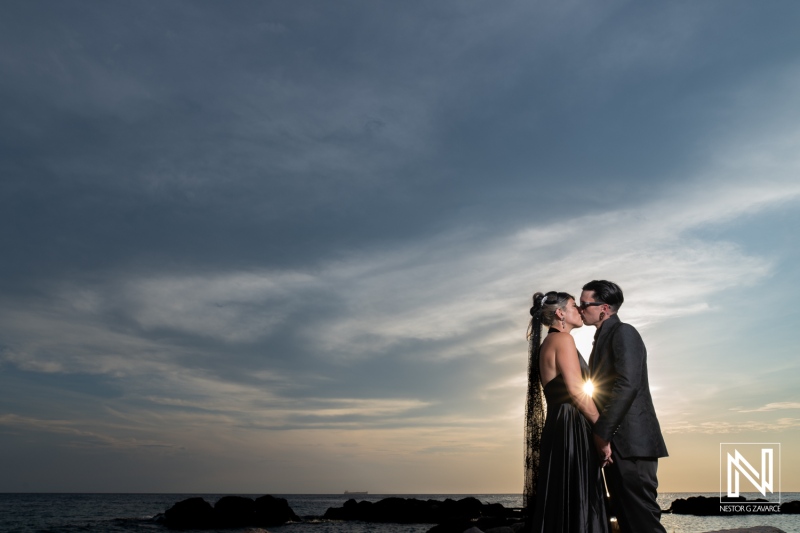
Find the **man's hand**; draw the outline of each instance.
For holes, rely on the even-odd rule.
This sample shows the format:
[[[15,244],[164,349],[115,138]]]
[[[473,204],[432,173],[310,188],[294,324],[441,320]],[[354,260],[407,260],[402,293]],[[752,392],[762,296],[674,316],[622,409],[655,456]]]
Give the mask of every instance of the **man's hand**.
[[[604,467],[609,464],[613,463],[611,446],[609,441],[605,440],[596,434],[593,434],[595,445],[598,451],[598,453],[601,463],[600,467]]]

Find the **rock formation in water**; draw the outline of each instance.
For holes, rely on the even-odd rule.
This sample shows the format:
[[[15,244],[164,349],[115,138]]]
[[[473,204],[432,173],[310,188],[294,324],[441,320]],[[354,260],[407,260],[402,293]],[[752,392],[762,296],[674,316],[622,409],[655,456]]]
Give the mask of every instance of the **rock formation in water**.
[[[254,500],[250,498],[239,496],[225,496],[219,499],[213,507],[202,498],[196,497],[178,502],[165,512],[160,521],[167,527],[171,529],[216,529],[277,526],[289,522],[297,522],[302,521],[292,510],[285,499],[265,495]]]
[[[800,514],[800,502],[794,501],[778,504],[770,503],[763,499],[748,500],[744,497],[726,498],[722,503],[719,497],[694,496],[686,499],[677,499],[672,502],[669,512],[676,514],[688,514],[700,516],[716,516],[777,513],[786,514]]]
[[[458,500],[449,499],[443,500],[422,500],[410,498],[389,497],[376,502],[349,500],[341,507],[327,509],[323,518],[333,520],[355,520],[368,522],[411,523],[426,523],[437,524],[428,533],[459,533],[471,527],[477,527],[484,531],[500,527],[510,527],[522,519],[519,510],[507,509],[501,504],[484,504],[474,497],[469,497]]]

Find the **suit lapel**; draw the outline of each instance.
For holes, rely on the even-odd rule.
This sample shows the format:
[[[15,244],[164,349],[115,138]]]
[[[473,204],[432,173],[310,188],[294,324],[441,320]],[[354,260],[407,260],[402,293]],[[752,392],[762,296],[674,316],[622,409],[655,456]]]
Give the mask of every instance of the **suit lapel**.
[[[595,340],[590,358],[589,365],[592,375],[594,375],[600,363],[599,359],[604,351],[602,348],[606,342],[611,331],[615,329],[616,324],[621,321],[615,313],[603,323]]]

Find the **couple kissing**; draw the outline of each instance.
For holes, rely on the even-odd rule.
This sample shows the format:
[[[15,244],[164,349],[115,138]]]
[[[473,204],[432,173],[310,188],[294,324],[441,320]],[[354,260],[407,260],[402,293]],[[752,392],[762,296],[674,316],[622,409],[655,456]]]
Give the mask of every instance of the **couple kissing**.
[[[645,344],[635,327],[621,321],[617,313],[624,300],[621,288],[611,281],[595,280],[584,285],[578,302],[568,293],[554,291],[534,294],[529,331],[529,377],[525,424],[526,447],[524,505],[528,508],[529,531],[536,533],[604,533],[612,530],[611,514],[616,517],[618,527],[624,533],[666,533],[660,522],[661,509],[656,500],[658,459],[668,455],[650,394]],[[578,351],[570,331],[584,325],[596,327],[594,343],[588,365]]]

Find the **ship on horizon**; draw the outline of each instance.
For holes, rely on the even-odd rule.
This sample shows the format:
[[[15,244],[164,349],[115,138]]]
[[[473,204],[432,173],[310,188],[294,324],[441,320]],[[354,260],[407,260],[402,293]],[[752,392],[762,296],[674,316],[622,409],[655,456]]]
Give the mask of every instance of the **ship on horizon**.
[[[368,493],[368,491],[351,491],[345,490],[344,493],[346,495],[367,495]]]

